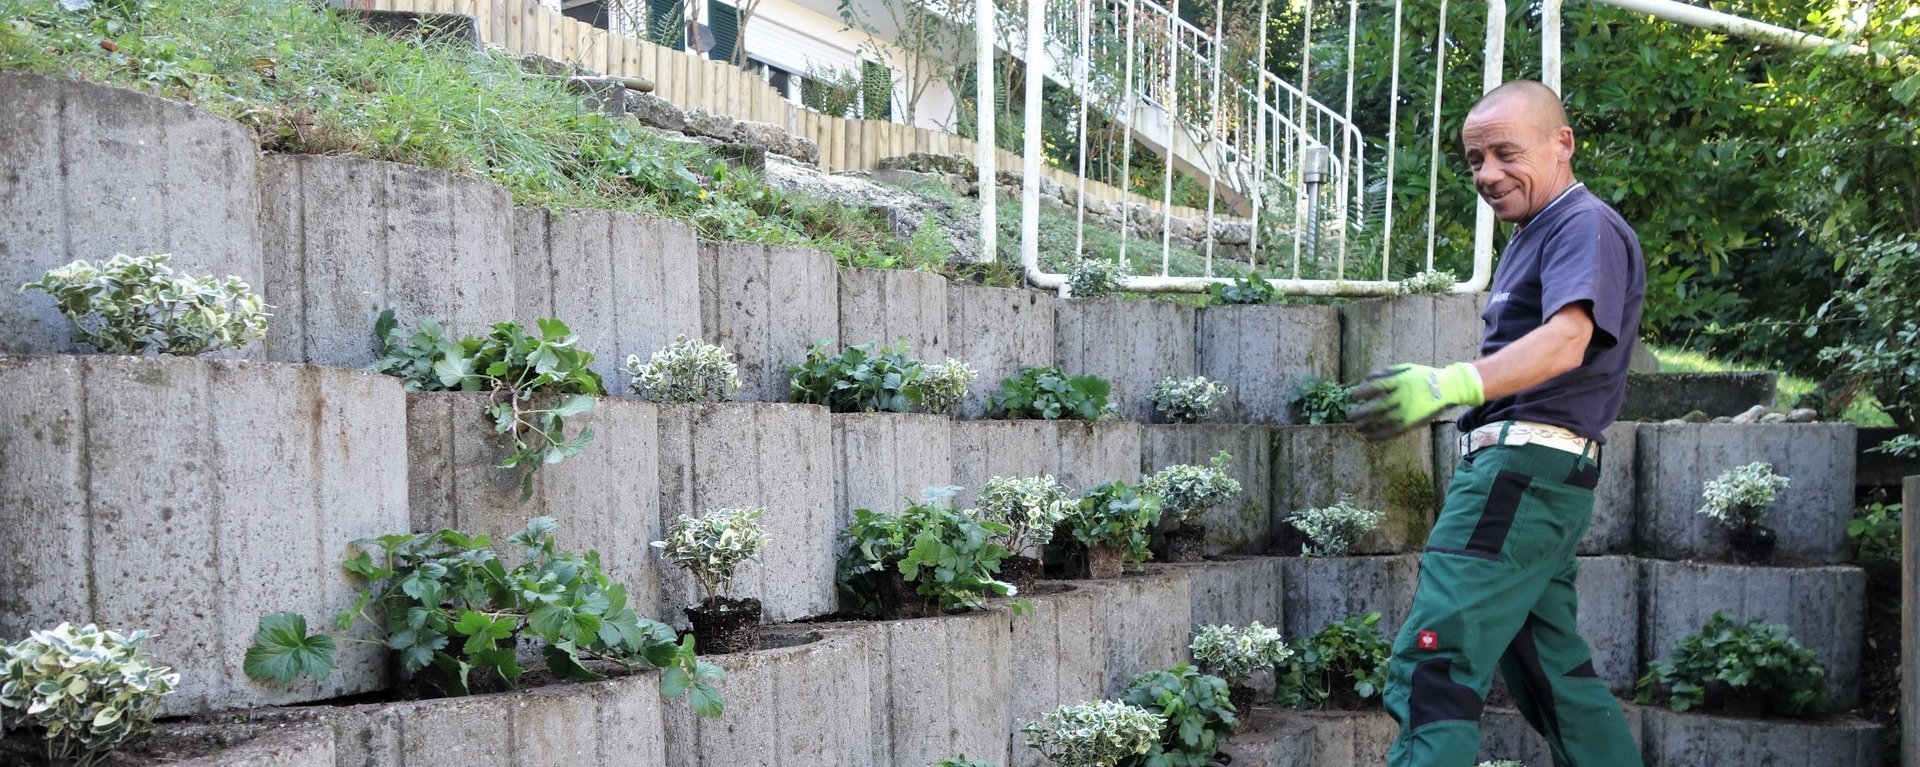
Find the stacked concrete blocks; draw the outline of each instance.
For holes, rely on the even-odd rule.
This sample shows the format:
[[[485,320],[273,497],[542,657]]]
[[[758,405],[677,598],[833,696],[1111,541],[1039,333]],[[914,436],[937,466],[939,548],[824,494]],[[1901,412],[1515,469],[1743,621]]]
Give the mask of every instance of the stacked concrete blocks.
[[[837,342],[839,319],[837,276],[832,258],[824,253],[788,247],[772,247],[745,243],[703,244],[699,269],[701,322],[706,341],[726,348],[735,355],[743,385],[737,398],[750,401],[777,402],[789,399],[788,366],[802,362],[815,342],[823,339],[832,348]]]
[[[1337,309],[1322,306],[1252,305],[1207,307],[1197,310],[1196,360],[1199,374],[1227,385],[1229,392],[1219,417],[1233,422],[1287,424],[1295,422],[1291,402],[1310,379],[1336,380],[1340,378],[1340,324]]]
[[[1713,613],[1722,611],[1739,624],[1756,619],[1785,625],[1793,637],[1815,652],[1827,675],[1829,700],[1837,710],[1849,708],[1858,703],[1865,589],[1864,571],[1854,567],[1776,568],[1642,560],[1641,565],[1642,591],[1642,657],[1649,661],[1666,658],[1685,637],[1699,632]]]
[[[893,269],[845,269],[838,272],[839,337],[846,346],[874,341],[877,347],[884,347],[903,340],[907,342],[908,354],[930,365],[941,364],[948,356],[948,285],[945,277],[929,272]]]
[[[1383,615],[1378,628],[1390,639],[1398,631],[1408,612],[1418,578],[1418,555],[1322,557],[1284,558],[1284,635],[1290,643],[1304,640],[1332,623],[1377,612]]]
[[[316,724],[271,730],[245,743],[197,759],[169,762],[177,767],[257,767],[264,764],[273,767],[338,767],[333,730],[324,725]]]
[[[166,700],[166,714],[187,714],[234,706],[303,702],[382,688],[386,682],[385,653],[376,646],[344,644],[331,677],[274,688],[253,683],[241,671],[259,616],[293,610],[320,624],[354,603],[353,585],[340,568],[350,541],[406,529],[404,402],[396,381],[355,371],[290,365],[167,358],[53,356],[13,358],[0,363],[0,385],[33,395],[0,405],[0,548],[0,636],[16,637],[63,622],[152,631],[148,651],[183,674],[180,689]]]
[[[1077,582],[1081,587],[1095,594],[1104,615],[1104,625],[1100,628],[1106,644],[1107,674],[1105,682],[1105,698],[1117,698],[1123,694],[1130,680],[1141,673],[1168,668],[1189,659],[1191,599],[1190,583],[1184,571],[1157,568],[1144,574],[1116,579]]]
[[[1230,764],[1246,767],[1293,767],[1297,765],[1313,765],[1313,722],[1303,717],[1292,716],[1294,712],[1269,706],[1257,706],[1238,713],[1246,729],[1221,746],[1220,753],[1228,758]]]
[[[1606,440],[1600,451],[1601,476],[1594,493],[1594,506],[1590,523],[1577,551],[1582,557],[1631,553],[1636,518],[1637,488],[1637,424],[1622,421],[1612,424],[1603,433]],[[1432,428],[1436,484],[1443,496],[1450,486],[1454,472],[1459,467],[1458,432],[1454,421],[1435,423]]]
[[[1849,560],[1851,549],[1846,532],[1854,501],[1855,427],[1847,424],[1651,424],[1638,426],[1637,444],[1639,501],[1636,536],[1641,553],[1663,559],[1724,559],[1730,555],[1725,527],[1698,511],[1704,483],[1733,468],[1755,461],[1771,462],[1774,472],[1792,480],[1761,519],[1778,533],[1777,559],[1827,565]]]
[[[952,282],[947,289],[947,355],[968,362],[979,374],[956,415],[974,420],[985,416],[990,395],[998,389],[1000,381],[1026,366],[1051,366],[1055,364],[1055,305],[1059,300],[1047,294],[1034,291],[983,287]]]
[[[1640,711],[1642,752],[1647,764],[1662,767],[1718,767],[1722,765],[1801,765],[1825,767],[1878,767],[1884,763],[1882,727],[1849,716],[1814,723],[1774,719],[1761,720],[1675,712],[1653,707],[1641,707]]]
[[[1099,590],[1080,589],[1072,585],[1048,583],[1045,587],[1056,590],[1021,596],[1029,601],[1034,609],[1022,615],[1011,616],[1009,731],[1012,767],[1045,767],[1052,763],[1026,743],[1019,730],[1022,723],[1039,720],[1056,707],[1104,698],[1106,681],[1105,610],[1098,600]]]
[[[1900,651],[1902,658],[1920,658],[1920,625],[1920,560],[1920,524],[1920,514],[1904,514],[1902,520],[1903,548]],[[1899,767],[1920,767],[1920,663],[1908,662],[1901,665],[1900,700],[1902,742],[1901,746],[1902,760]],[[1903,488],[1903,509],[1920,509],[1920,476],[1905,477]]]
[[[1358,506],[1386,513],[1381,526],[1353,546],[1353,553],[1399,553],[1422,548],[1440,504],[1433,477],[1433,447],[1427,434],[1419,429],[1383,442],[1369,442],[1348,425],[1274,427],[1272,460],[1272,530],[1282,553],[1294,553],[1303,539],[1285,519],[1299,509],[1329,506],[1347,497]]]
[[[1533,729],[1520,712],[1512,708],[1490,706],[1485,709],[1481,717],[1482,743],[1480,759],[1488,761],[1505,759],[1518,761],[1526,765],[1553,765],[1554,760],[1546,739]],[[1642,708],[1628,704],[1622,707],[1627,724],[1637,739],[1643,737]],[[1652,767],[1665,767],[1665,763],[1649,762]]]
[[[1243,627],[1255,621],[1276,629],[1284,627],[1284,559],[1275,557],[1228,557],[1199,563],[1161,565],[1167,569],[1182,572],[1189,582],[1190,625],[1194,627],[1216,624],[1226,624]]]
[[[1195,375],[1195,309],[1164,302],[1123,300],[1114,297],[1059,301],[1056,316],[1056,352],[1059,367],[1067,374],[1093,374],[1112,381],[1111,401],[1121,418],[1146,423],[1154,414],[1148,395],[1155,384],[1167,377],[1183,378]]]
[[[1385,712],[1377,711],[1287,711],[1277,712],[1275,725],[1283,731],[1293,731],[1305,742],[1303,750],[1307,751],[1308,757],[1300,763],[1320,767],[1368,767],[1385,764],[1388,750],[1397,731],[1397,725]],[[1289,762],[1274,763],[1276,767]]]
[[[963,487],[958,502],[965,506],[972,505],[985,482],[995,476],[1022,477],[1049,474],[1071,490],[1084,490],[1112,480],[1137,481],[1141,462],[1141,426],[1123,421],[1096,422],[1027,420],[955,421],[951,425],[953,484]]]
[[[684,705],[672,704],[665,709],[666,763],[669,767],[776,767],[799,764],[840,765],[878,765],[890,762],[874,760],[880,722],[871,706],[885,700],[884,678],[870,675],[870,663],[881,635],[872,631],[832,631],[795,637],[806,642],[794,646],[708,657],[727,674],[721,685],[727,711],[718,719],[699,719]],[[614,761],[572,763],[654,763],[615,757]]]
[[[829,633],[858,632],[869,635],[868,673],[872,683],[873,765],[933,764],[956,753],[999,764],[1008,762],[1009,746],[1006,724],[1011,718],[1013,652],[1007,614],[996,610],[982,610],[960,615],[852,625]],[[845,700],[829,702],[851,706]]]
[[[1270,429],[1260,426],[1196,424],[1184,425],[1165,424],[1142,426],[1142,473],[1151,473],[1175,464],[1207,465],[1222,449],[1232,455],[1228,472],[1242,487],[1239,495],[1208,511],[1195,521],[1207,527],[1206,549],[1207,555],[1268,553],[1272,547]]]
[[[0,354],[39,354],[78,351],[67,322],[46,294],[17,292],[19,285],[38,280],[45,271],[81,258],[98,265],[120,252],[136,256],[171,252],[170,266],[178,273],[219,278],[236,274],[260,292],[264,280],[260,252],[260,194],[254,178],[258,144],[253,132],[240,124],[184,104],[123,89],[10,71],[0,73],[0,102],[10,105],[0,117],[0,165],[8,169],[0,188],[0,268],[0,328]]]
[[[1480,317],[1486,293],[1437,295],[1421,294],[1352,302],[1340,307],[1341,330],[1340,347],[1342,380],[1356,382],[1373,371],[1398,363],[1441,365],[1477,358],[1484,324]]]
[[[262,160],[260,223],[266,277],[263,296],[274,307],[265,350],[268,359],[363,367],[378,357],[372,324],[383,309],[394,309],[401,334],[411,334],[420,318],[438,319],[450,337],[485,334],[494,323],[515,319],[512,198],[498,184],[446,171],[358,158],[305,155],[271,155]]]

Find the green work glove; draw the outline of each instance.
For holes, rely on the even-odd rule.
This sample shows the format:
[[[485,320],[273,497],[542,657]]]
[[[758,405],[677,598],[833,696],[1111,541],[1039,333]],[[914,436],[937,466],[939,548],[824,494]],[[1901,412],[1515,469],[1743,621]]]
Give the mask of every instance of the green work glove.
[[[1397,435],[1426,422],[1444,408],[1454,405],[1481,405],[1484,401],[1483,385],[1477,370],[1467,361],[1440,368],[1409,364],[1396,365],[1371,374],[1354,393],[1355,404],[1348,414],[1349,421],[1369,440],[1379,440]]]

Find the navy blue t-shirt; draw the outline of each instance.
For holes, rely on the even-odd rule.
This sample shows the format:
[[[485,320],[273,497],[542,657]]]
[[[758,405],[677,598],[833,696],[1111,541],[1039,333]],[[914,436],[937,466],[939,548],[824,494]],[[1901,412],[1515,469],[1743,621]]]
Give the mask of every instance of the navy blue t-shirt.
[[[1513,234],[1495,274],[1488,305],[1482,316],[1485,326],[1480,355],[1490,355],[1546,323],[1547,319],[1571,304],[1585,304],[1595,325],[1582,365],[1533,388],[1471,409],[1458,422],[1462,431],[1495,421],[1520,420],[1558,425],[1595,440],[1603,440],[1602,431],[1616,419],[1623,400],[1632,346],[1637,340],[1646,278],[1638,239],[1617,212],[1577,183]]]

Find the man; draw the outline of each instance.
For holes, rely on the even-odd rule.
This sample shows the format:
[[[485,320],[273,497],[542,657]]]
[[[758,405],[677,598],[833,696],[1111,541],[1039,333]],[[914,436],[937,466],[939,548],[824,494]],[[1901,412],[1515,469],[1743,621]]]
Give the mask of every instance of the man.
[[[1395,641],[1384,702],[1401,727],[1388,759],[1396,767],[1467,767],[1475,762],[1480,743],[1479,719],[1496,662],[1522,714],[1548,739],[1557,766],[1608,767],[1642,764],[1618,703],[1595,673],[1589,647],[1576,632],[1575,551],[1590,522],[1604,430],[1618,415],[1641,310],[1645,273],[1636,237],[1618,214],[1574,180],[1571,164],[1576,142],[1557,96],[1541,83],[1517,80],[1488,92],[1470,111],[1461,133],[1476,190],[1501,220],[1517,224],[1494,279],[1479,359],[1438,368],[1403,364],[1376,373],[1357,391],[1352,420],[1369,439],[1383,439],[1426,423],[1448,405],[1476,405],[1460,420],[1462,460],[1422,556],[1420,580],[1409,617]]]

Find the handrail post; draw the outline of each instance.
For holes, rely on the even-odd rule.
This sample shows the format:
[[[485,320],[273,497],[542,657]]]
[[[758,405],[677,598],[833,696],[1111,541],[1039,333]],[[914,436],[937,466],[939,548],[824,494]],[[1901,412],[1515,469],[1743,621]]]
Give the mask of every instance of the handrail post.
[[[995,10],[992,0],[975,0],[976,147],[977,191],[980,202],[980,227],[978,239],[981,258],[987,263],[997,262],[996,179],[997,144],[995,134],[994,60]]]
[[[1042,126],[1042,86],[1045,79],[1040,60],[1043,54],[1046,0],[1027,0],[1027,13],[1025,77],[1025,109],[1023,125],[1023,160],[1021,253],[1024,270],[1028,273],[1039,272],[1039,253],[1038,230],[1040,179],[1042,164],[1041,134]]]

